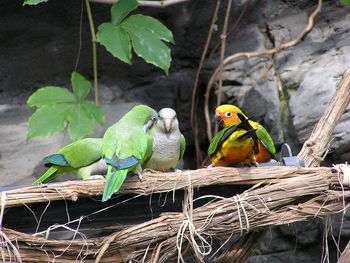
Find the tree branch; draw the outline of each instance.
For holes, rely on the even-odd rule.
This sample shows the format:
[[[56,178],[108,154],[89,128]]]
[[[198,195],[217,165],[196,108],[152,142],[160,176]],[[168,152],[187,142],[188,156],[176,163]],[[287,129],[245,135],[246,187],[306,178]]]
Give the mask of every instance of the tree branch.
[[[343,76],[328,107],[317,124],[314,128],[310,137],[304,144],[298,156],[300,159],[304,160],[307,167],[312,167],[319,166],[323,159],[322,157],[327,150],[330,139],[334,129],[338,121],[343,114],[349,103],[350,99],[350,71],[346,71]]]

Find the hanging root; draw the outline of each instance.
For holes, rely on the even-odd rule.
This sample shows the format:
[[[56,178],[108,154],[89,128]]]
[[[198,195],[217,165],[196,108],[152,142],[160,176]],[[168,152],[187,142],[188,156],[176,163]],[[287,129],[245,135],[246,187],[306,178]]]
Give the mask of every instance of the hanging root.
[[[1,203],[0,222],[0,247],[2,258],[2,262],[6,262],[5,260],[5,256],[7,253],[10,259],[11,259],[13,254],[17,262],[22,263],[21,257],[19,252],[17,248],[8,237],[2,230],[2,222],[4,214],[4,212],[6,204],[6,193],[5,191],[1,193]]]
[[[195,254],[196,258],[202,262],[204,262],[203,259],[206,255],[210,254],[212,250],[211,244],[200,234],[200,229],[196,229],[193,220],[193,187],[191,181],[191,174],[188,174],[188,178],[189,182],[187,191],[185,191],[184,206],[183,210],[185,217],[178,231],[177,236],[176,244],[178,252],[178,262],[185,262],[182,256],[182,247],[184,238],[186,238],[192,247]]]

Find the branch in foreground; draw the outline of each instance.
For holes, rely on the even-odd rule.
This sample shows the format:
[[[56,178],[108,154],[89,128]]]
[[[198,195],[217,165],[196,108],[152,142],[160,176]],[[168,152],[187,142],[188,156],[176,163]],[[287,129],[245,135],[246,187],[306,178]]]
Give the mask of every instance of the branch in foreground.
[[[310,137],[304,144],[298,156],[300,159],[304,160],[307,167],[312,167],[319,166],[323,156],[325,152],[327,152],[329,142],[334,129],[338,121],[343,114],[349,103],[350,99],[350,71],[345,71],[336,91],[331,100],[329,105],[326,110],[317,124],[314,128]]]
[[[324,174],[328,177],[333,175],[332,169],[328,168],[315,168],[287,167],[274,167],[244,168],[217,167],[209,169],[207,168],[170,173],[143,173],[144,180],[141,183],[136,176],[129,176],[117,194],[136,194],[147,195],[184,189],[188,188],[189,176],[193,187],[202,187],[214,185],[225,185],[229,184],[244,185],[252,185],[258,183],[275,183],[280,182],[288,178],[305,174]],[[78,198],[101,195],[102,193],[105,180],[100,178],[99,180],[73,181],[69,181],[62,183],[55,183],[45,184],[12,190],[5,192],[5,207],[20,206],[27,204],[53,201],[56,200],[69,200],[76,201]]]
[[[164,213],[152,220],[120,230],[107,237],[77,240],[49,240],[3,228],[3,232],[12,240],[16,240],[23,261],[28,260],[32,262],[50,261],[54,257],[68,263],[73,262],[77,259],[84,258],[84,262],[112,262],[125,262],[125,260],[145,260],[145,262],[167,262],[169,258],[178,256],[178,247],[182,247],[181,253],[185,255],[187,246],[197,250],[203,242],[213,239],[225,240],[233,235],[241,235],[251,232],[307,219],[308,217],[323,216],[340,212],[347,208],[350,204],[350,190],[344,190],[338,181],[338,174],[329,168],[321,168],[269,167],[268,169],[260,168],[237,169],[231,168],[219,169],[204,169],[193,171],[191,175],[185,172],[175,178],[176,173],[169,173],[170,184],[159,191],[171,191],[175,189],[191,189],[198,186],[207,179],[211,181],[210,175],[219,181],[208,184],[220,184],[224,181],[234,183],[239,177],[241,182],[258,181],[256,174],[263,176],[261,181],[270,183],[263,187],[256,186],[242,193],[229,198],[217,197],[203,197],[199,200],[207,198],[209,202],[195,209],[189,206],[182,212]],[[159,186],[168,184],[159,178],[161,182],[157,182],[157,174],[150,174],[147,179]],[[122,192],[134,191],[135,183],[128,181]],[[271,178],[268,170],[275,171],[275,178]],[[150,192],[152,188],[144,187],[141,191]],[[13,193],[8,193],[9,197],[13,197]],[[215,177],[216,173],[223,175]],[[200,256],[202,251],[197,251]]]

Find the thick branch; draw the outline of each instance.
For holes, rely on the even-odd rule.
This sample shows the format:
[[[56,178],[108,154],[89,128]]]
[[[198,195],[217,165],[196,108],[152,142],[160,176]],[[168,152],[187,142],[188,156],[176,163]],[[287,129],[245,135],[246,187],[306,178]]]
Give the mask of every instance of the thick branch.
[[[136,176],[129,176],[124,183],[118,194],[134,194],[149,195],[153,193],[157,193],[173,191],[181,189],[187,189],[190,176],[193,187],[203,187],[213,185],[238,184],[242,185],[246,184],[251,185],[258,183],[275,183],[283,181],[287,178],[306,174],[313,175],[321,173],[336,180],[330,168],[312,168],[290,167],[278,167],[240,168],[219,167],[210,169],[205,168],[201,169],[170,173],[143,173],[144,180],[141,183]],[[74,201],[81,197],[101,195],[102,193],[105,180],[100,178],[100,180],[74,181],[69,181],[62,183],[43,184],[39,186],[35,186],[6,191],[6,207],[16,206],[33,203],[65,199]]]
[[[305,161],[307,167],[319,166],[323,155],[327,151],[329,142],[334,129],[338,121],[343,114],[350,100],[350,71],[346,71],[343,75],[342,79],[328,107],[317,124],[314,128],[310,137],[304,144],[301,151],[298,155],[299,158]]]
[[[253,188],[242,193],[229,198],[217,198],[206,204],[190,211],[192,220],[184,212],[164,213],[159,217],[141,224],[131,226],[104,238],[77,240],[49,240],[3,228],[3,232],[12,240],[16,240],[23,259],[26,255],[31,258],[30,262],[39,262],[64,252],[63,258],[67,263],[74,262],[78,256],[94,258],[103,247],[104,252],[100,262],[109,262],[113,257],[116,262],[125,262],[124,256],[131,260],[140,260],[144,258],[146,262],[151,262],[151,258],[158,254],[159,262],[164,262],[176,252],[176,241],[179,232],[184,223],[192,225],[196,232],[193,238],[198,241],[199,235],[207,240],[211,238],[224,239],[236,234],[242,234],[252,231],[258,231],[262,229],[304,220],[311,216],[320,216],[338,213],[350,205],[350,191],[340,189],[336,191],[337,174],[332,173],[330,169],[324,168],[295,169],[293,175],[280,173],[280,178],[276,182],[260,188]],[[191,182],[195,185],[194,177],[186,178],[186,183]],[[245,169],[245,176],[249,176],[253,168]],[[186,227],[184,234],[188,237],[193,235]],[[186,237],[183,241],[183,249],[189,243]],[[221,169],[204,169],[213,173]],[[184,183],[181,178],[184,174],[179,179],[180,184]],[[255,172],[263,168],[254,168]],[[227,169],[233,171],[238,169]],[[278,168],[283,171],[283,167]]]

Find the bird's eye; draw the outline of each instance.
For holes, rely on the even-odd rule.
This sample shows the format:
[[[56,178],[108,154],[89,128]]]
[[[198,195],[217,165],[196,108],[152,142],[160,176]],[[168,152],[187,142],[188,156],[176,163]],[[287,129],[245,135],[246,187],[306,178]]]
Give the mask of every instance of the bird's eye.
[[[231,117],[232,115],[232,113],[230,112],[226,112],[225,115],[227,117]]]
[[[151,119],[153,122],[156,121],[157,118],[156,117],[152,117],[152,119]]]

